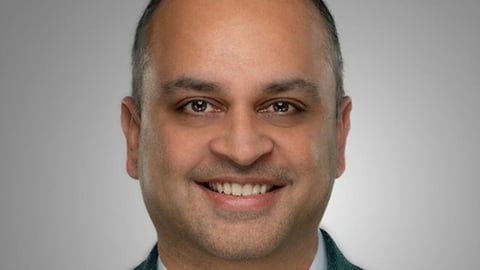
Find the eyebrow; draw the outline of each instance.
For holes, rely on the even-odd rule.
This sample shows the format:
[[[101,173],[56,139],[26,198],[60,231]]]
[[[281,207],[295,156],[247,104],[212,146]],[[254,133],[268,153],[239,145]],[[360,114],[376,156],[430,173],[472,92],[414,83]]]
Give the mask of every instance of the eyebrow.
[[[181,77],[179,78],[162,84],[162,88],[164,95],[168,95],[177,90],[191,90],[208,93],[214,92],[218,92],[222,89],[218,84],[189,77]]]
[[[313,98],[319,98],[319,88],[315,83],[299,78],[294,78],[285,80],[271,82],[262,87],[263,93],[268,95],[279,94],[292,91],[304,91],[309,96]],[[212,82],[183,76],[163,84],[162,85],[163,95],[167,95],[171,94],[177,90],[193,90],[198,92],[211,93],[220,92],[223,88],[219,84]]]
[[[267,94],[280,94],[285,92],[294,91],[305,91],[307,95],[313,98],[319,98],[319,87],[315,83],[307,81],[303,79],[299,78],[295,78],[293,79],[289,79],[282,81],[274,82],[267,85],[263,91]]]

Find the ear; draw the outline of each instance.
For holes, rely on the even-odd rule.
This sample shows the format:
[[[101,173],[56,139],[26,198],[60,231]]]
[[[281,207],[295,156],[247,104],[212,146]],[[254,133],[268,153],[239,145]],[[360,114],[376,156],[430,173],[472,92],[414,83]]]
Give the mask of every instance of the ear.
[[[352,109],[352,102],[350,97],[344,97],[342,102],[339,108],[337,121],[336,126],[337,135],[336,139],[337,147],[337,167],[336,178],[340,177],[343,173],[345,169],[346,165],[345,158],[345,154],[346,142],[348,134],[350,130],[350,113]]]
[[[138,152],[139,146],[140,124],[140,118],[137,112],[133,98],[131,96],[123,98],[121,108],[121,123],[122,129],[126,139],[127,151],[127,159],[126,168],[129,175],[134,179],[138,179]]]

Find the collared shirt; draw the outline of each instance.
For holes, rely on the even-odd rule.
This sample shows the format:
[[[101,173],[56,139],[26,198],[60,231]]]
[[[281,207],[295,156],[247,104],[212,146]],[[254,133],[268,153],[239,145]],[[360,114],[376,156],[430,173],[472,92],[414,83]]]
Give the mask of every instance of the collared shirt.
[[[318,244],[317,251],[311,266],[310,265],[309,270],[326,270],[327,268],[327,257],[324,240],[321,232],[319,231],[317,240]],[[158,257],[157,270],[167,270],[160,258],[161,257]]]

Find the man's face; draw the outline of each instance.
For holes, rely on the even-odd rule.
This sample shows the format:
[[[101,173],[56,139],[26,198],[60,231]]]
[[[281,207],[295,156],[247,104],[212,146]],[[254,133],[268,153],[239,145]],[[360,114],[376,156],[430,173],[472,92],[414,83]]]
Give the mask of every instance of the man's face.
[[[123,123],[129,146],[128,166],[130,175],[140,180],[145,203],[156,228],[160,242],[159,248],[176,249],[194,254],[202,253],[226,259],[252,259],[287,250],[290,246],[311,243],[328,201],[335,178],[343,172],[343,151],[349,124],[350,101],[346,100],[340,109],[339,121],[335,116],[335,81],[328,59],[323,22],[314,5],[308,1],[292,1],[182,0],[162,2],[151,23],[151,60],[146,76],[141,120],[136,119],[131,100],[124,100]]]

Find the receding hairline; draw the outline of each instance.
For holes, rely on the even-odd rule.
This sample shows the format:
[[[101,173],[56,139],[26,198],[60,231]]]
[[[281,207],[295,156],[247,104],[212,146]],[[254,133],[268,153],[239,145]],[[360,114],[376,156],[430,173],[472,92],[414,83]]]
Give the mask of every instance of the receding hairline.
[[[303,17],[307,17],[305,24],[306,23],[319,26],[321,38],[319,40],[323,52],[319,55],[325,60],[327,65],[334,74],[335,72],[335,65],[333,57],[334,51],[333,53],[334,47],[333,42],[330,36],[326,19],[322,13],[320,12],[315,0],[301,0],[296,5],[304,6],[302,12],[308,13]],[[163,0],[158,0],[158,4],[151,14],[150,18],[146,23],[144,38],[145,53],[149,64],[151,64],[153,60],[153,49],[155,41],[162,35],[162,30],[156,29],[159,25],[156,23],[165,23],[165,21],[156,21],[159,16],[161,19],[164,14],[158,14],[162,11],[162,7],[175,1]],[[314,10],[311,8],[317,8]]]
[[[152,58],[151,51],[153,35],[152,26],[153,19],[160,11],[160,6],[169,0],[151,0],[143,14],[137,27],[134,46],[132,53],[133,76],[132,85],[132,93],[138,112],[141,113],[142,101],[145,79],[145,74],[151,65]],[[338,108],[345,94],[343,87],[343,62],[335,22],[328,8],[322,0],[306,0],[304,3],[308,2],[316,7],[317,12],[315,17],[320,17],[321,28],[324,35],[322,39],[322,47],[325,52],[321,54],[334,75],[335,83],[336,107]]]

